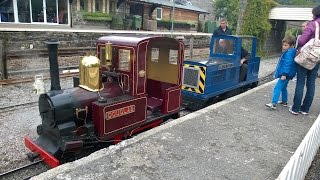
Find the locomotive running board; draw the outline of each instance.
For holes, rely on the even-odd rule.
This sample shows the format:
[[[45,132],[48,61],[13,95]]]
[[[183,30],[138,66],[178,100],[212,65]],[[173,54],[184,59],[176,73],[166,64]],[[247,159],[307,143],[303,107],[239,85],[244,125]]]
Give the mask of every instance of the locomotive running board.
[[[52,168],[54,168],[60,165],[60,162],[53,156],[44,150],[35,143],[29,138],[26,136],[25,138],[24,136],[25,146],[32,152],[38,153],[44,162]]]

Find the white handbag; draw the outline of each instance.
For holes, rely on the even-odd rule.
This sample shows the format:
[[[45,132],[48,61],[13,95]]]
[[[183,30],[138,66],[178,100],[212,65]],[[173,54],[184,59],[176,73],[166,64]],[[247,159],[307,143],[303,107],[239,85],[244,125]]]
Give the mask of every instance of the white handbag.
[[[319,24],[316,20],[315,23],[316,27],[315,32],[315,38],[310,39],[301,49],[299,54],[294,59],[296,63],[305,68],[311,71],[320,60],[320,49],[319,30]]]

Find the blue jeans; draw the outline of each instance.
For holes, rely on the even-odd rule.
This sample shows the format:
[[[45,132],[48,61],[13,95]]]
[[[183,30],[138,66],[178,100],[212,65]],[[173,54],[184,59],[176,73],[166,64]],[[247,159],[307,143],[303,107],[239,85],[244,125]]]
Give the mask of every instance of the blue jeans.
[[[288,99],[288,95],[287,86],[289,81],[288,79],[284,80],[282,80],[279,78],[275,87],[274,88],[273,95],[272,104],[277,104],[280,96],[280,92],[282,97],[282,102],[283,102],[287,103]]]
[[[294,98],[293,102],[292,111],[297,112],[301,111],[306,112],[308,113],[310,109],[314,96],[315,92],[315,81],[317,76],[317,72],[319,68],[319,64],[318,64],[313,68],[315,69],[309,70],[304,68],[298,65],[297,66],[297,80],[296,85]],[[303,96],[304,88],[305,84],[306,86],[306,93],[303,102],[301,106]]]

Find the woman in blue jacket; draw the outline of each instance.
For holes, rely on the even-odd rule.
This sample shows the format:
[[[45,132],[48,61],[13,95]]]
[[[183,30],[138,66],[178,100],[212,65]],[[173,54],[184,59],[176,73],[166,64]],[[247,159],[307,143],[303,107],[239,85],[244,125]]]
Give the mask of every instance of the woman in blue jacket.
[[[282,41],[282,55],[281,55],[276,68],[275,74],[275,78],[279,78],[274,88],[272,102],[265,105],[268,107],[272,109],[276,109],[276,105],[279,104],[284,105],[282,106],[287,106],[288,96],[287,86],[289,81],[290,80],[295,76],[296,72],[296,65],[294,61],[294,60],[296,53],[296,49],[292,47],[294,46],[295,40],[293,37],[285,37]],[[282,101],[278,102],[280,96],[280,92],[282,97]]]

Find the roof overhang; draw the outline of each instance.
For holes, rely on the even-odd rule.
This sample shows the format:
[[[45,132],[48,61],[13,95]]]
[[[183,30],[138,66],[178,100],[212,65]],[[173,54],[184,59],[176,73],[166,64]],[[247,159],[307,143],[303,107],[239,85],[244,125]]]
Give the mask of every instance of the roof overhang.
[[[288,20],[303,21],[312,20],[313,15],[312,14],[312,8],[304,8],[280,7],[276,7],[272,9],[271,10],[269,14],[269,19],[280,20]]]

